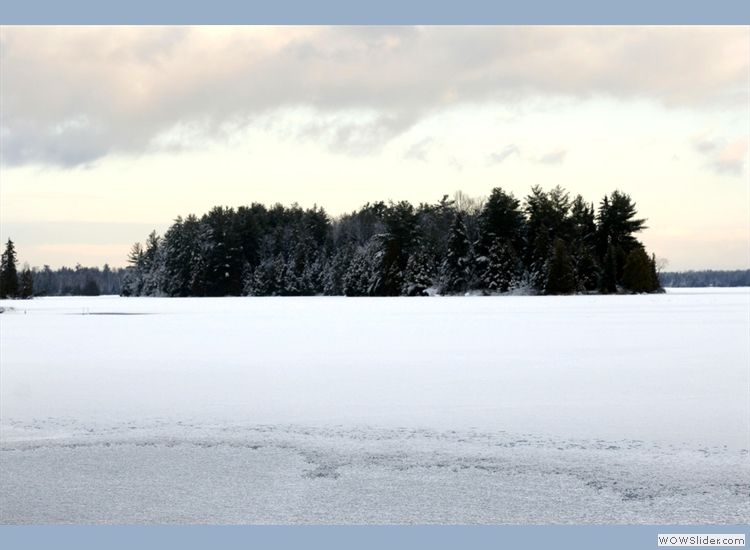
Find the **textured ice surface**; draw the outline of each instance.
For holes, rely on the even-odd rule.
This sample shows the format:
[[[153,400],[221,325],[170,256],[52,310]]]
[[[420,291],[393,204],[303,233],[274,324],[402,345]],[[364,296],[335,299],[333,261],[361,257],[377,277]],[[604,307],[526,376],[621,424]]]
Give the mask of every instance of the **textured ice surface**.
[[[684,289],[657,296],[613,296],[386,299],[314,298],[186,299],[54,298],[2,303],[7,311],[0,316],[2,444],[0,448],[0,520],[9,523],[749,523],[750,490],[748,461],[750,305],[748,289]]]

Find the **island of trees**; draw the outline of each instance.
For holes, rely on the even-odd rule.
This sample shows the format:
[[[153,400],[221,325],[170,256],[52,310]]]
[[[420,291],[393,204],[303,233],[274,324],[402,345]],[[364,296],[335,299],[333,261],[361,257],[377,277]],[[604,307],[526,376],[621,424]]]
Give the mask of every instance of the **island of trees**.
[[[474,199],[458,191],[452,200],[446,195],[436,203],[414,206],[407,201],[367,204],[355,212],[332,219],[322,208],[255,204],[238,208],[216,207],[202,216],[178,217],[162,238],[153,231],[144,244],[134,244],[120,289],[123,296],[301,296],[324,295],[367,296],[420,296],[434,294],[480,294],[525,293],[552,294],[637,292],[661,292],[655,257],[649,255],[634,235],[646,227],[629,195],[617,190],[602,199],[597,208],[579,195],[572,199],[559,185],[547,192],[537,185],[523,201],[496,187],[487,199]]]

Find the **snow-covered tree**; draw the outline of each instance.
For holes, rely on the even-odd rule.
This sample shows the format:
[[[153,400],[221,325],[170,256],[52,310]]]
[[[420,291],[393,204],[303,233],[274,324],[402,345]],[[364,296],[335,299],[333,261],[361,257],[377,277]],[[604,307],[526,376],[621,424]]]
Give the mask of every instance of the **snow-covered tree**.
[[[485,287],[489,290],[495,292],[507,292],[511,286],[517,279],[521,270],[521,265],[510,239],[503,241],[497,238],[490,249],[490,253],[488,263],[483,282]]]
[[[409,258],[405,272],[403,294],[410,296],[422,296],[427,295],[427,289],[431,287],[435,286],[436,270],[434,260],[424,251],[419,247]]]
[[[444,291],[449,293],[460,292],[465,292],[468,288],[469,283],[471,276],[471,245],[467,236],[462,214],[458,211],[451,229],[447,254],[443,264],[442,274]]]

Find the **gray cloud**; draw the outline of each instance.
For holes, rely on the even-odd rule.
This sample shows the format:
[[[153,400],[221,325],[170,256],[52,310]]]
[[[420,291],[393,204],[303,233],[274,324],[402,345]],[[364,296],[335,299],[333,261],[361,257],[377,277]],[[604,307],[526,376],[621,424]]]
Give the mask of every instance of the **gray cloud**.
[[[520,155],[520,150],[515,144],[511,144],[504,149],[501,153],[491,153],[488,157],[488,165],[500,164],[506,160],[509,156],[513,154]]]
[[[433,140],[432,138],[425,138],[416,143],[412,144],[410,148],[405,152],[404,157],[406,159],[411,159],[425,161],[427,160],[427,155]]]
[[[332,151],[356,156],[368,154],[378,150],[391,139],[411,127],[414,123],[414,118],[407,113],[399,114],[382,114],[375,117],[351,118],[344,116],[317,116],[315,121],[303,124],[296,128],[290,129],[287,133],[298,139],[324,142]]]
[[[232,129],[242,129],[277,111],[305,107],[317,113],[321,121],[296,129],[301,140],[318,134],[332,150],[347,154],[368,154],[430,114],[465,103],[518,102],[531,98],[569,97],[577,100],[602,95],[623,99],[651,99],[664,105],[703,108],[717,106],[747,106],[748,78],[748,27],[290,27],[276,28],[42,27],[1,27],[2,162],[7,165],[42,164],[74,167],[113,154],[141,154],[165,148],[178,149],[231,138]],[[350,113],[367,113],[365,120]]]
[[[729,143],[723,138],[710,138],[710,133],[694,137],[692,140],[694,150],[707,158],[707,164],[704,166],[719,175],[729,175],[740,176],[744,174],[744,167],[746,159],[748,156],[748,146],[749,142],[747,137],[739,139]]]
[[[564,161],[568,151],[564,149],[559,149],[548,153],[544,155],[535,162],[540,163],[538,164],[555,165],[562,164]]]

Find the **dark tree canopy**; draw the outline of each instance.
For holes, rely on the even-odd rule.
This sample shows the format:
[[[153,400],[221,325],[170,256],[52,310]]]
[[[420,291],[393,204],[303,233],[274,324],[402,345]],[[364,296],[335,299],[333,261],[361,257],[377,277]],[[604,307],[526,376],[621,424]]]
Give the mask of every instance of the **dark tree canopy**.
[[[558,237],[555,240],[550,252],[548,263],[545,291],[548,294],[571,294],[576,291],[574,267],[564,241]]]
[[[458,191],[452,200],[445,194],[437,203],[414,206],[408,202],[372,202],[348,214],[331,219],[322,208],[303,209],[298,204],[265,206],[257,203],[237,208],[217,207],[202,216],[178,217],[162,238],[152,232],[143,245],[135,244],[128,257],[130,265],[122,281],[122,295],[179,296],[273,295],[280,296],[336,295],[357,296],[385,296],[463,293],[470,292],[490,294],[513,291],[545,293],[616,292],[628,287],[623,283],[629,253],[643,247],[633,235],[645,227],[629,196],[617,190],[605,197],[598,212],[579,195],[571,201],[568,192],[558,186],[547,191],[535,185],[523,203],[501,188],[493,189],[488,198],[472,198]]]

